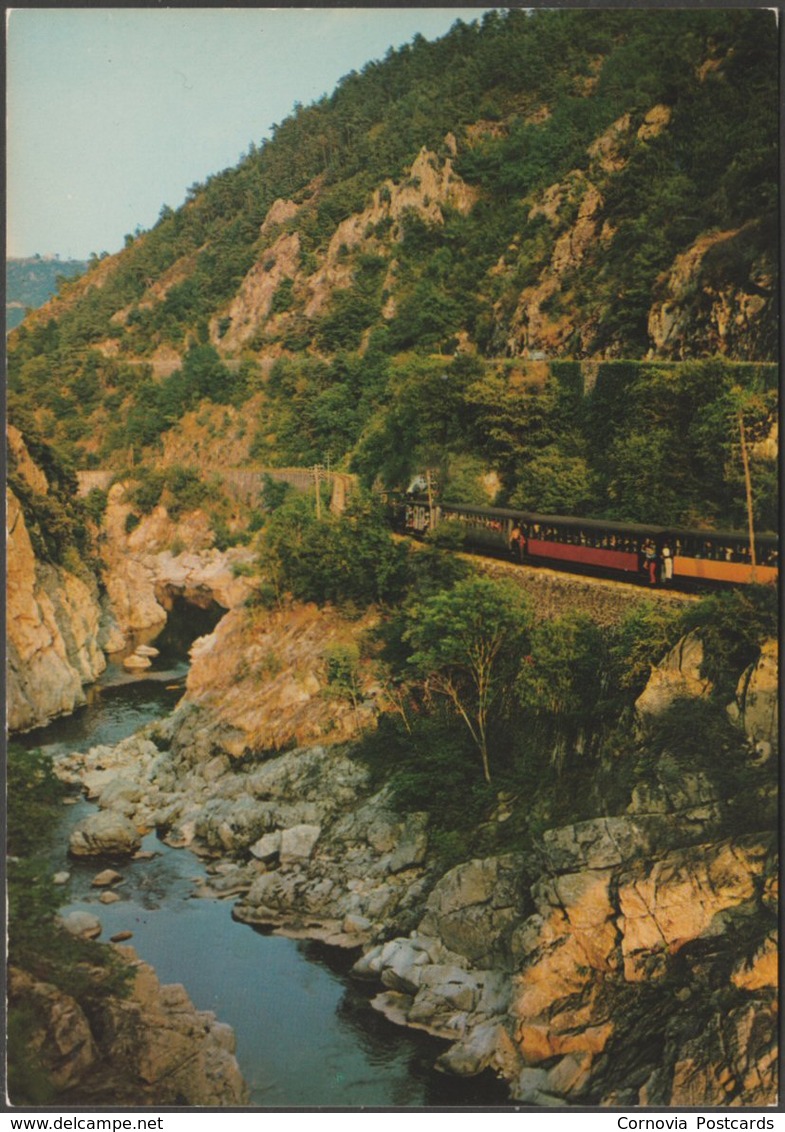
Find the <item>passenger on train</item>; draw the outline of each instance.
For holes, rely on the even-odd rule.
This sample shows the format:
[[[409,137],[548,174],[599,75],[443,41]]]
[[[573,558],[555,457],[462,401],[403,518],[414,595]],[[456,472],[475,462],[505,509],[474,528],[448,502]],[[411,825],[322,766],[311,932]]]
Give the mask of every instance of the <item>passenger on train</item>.
[[[650,539],[646,539],[643,544],[642,550],[643,558],[643,567],[648,576],[650,585],[655,585],[657,578],[657,557],[655,543]]]

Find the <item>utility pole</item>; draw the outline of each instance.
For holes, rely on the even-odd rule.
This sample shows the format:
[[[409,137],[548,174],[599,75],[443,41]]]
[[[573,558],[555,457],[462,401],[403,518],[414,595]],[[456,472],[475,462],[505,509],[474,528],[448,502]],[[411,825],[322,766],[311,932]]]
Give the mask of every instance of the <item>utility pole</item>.
[[[754,538],[753,504],[751,478],[746,442],[746,437],[742,409],[738,407],[738,419],[741,442],[741,454],[744,469],[747,507],[751,566],[751,580],[754,584],[756,580],[756,558]]]
[[[316,514],[317,520],[321,520],[321,508],[320,485],[320,477],[321,465],[315,464],[313,468],[316,496]]]

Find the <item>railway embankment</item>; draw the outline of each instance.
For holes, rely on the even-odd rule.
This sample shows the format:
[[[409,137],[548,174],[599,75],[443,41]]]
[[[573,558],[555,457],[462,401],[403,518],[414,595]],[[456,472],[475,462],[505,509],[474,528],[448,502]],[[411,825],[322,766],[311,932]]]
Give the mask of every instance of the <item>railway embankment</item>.
[[[619,624],[635,606],[646,603],[689,604],[700,599],[695,595],[676,590],[596,577],[579,576],[541,567],[532,567],[490,558],[466,555],[467,559],[486,575],[495,578],[512,579],[530,596],[535,616],[541,620],[548,620],[569,613],[583,613],[602,627]]]

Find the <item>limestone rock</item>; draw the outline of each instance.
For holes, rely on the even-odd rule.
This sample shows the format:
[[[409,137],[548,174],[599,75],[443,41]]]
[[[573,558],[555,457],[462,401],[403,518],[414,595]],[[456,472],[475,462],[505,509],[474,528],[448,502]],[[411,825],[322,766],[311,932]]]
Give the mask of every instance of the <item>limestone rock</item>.
[[[703,644],[696,633],[690,633],[679,641],[660,664],[653,669],[646,687],[636,702],[635,707],[639,717],[654,716],[660,714],[673,704],[677,699],[687,697],[696,698],[708,695],[711,690],[710,681],[701,675],[704,656]]]
[[[778,645],[776,641],[768,640],[763,643],[758,661],[744,672],[738,684],[735,701],[728,709],[730,717],[741,726],[756,749],[758,761],[763,761],[778,749],[779,723]]]
[[[74,827],[69,839],[69,852],[75,857],[96,856],[129,856],[141,847],[141,838],[134,825],[124,815],[105,810],[84,819]]]
[[[95,887],[108,887],[117,883],[123,880],[122,874],[112,869],[104,869],[92,879],[91,885]]]
[[[706,268],[713,255],[733,256],[749,237],[749,228],[707,232],[699,236],[689,248],[676,256],[670,268],[660,279],[656,299],[649,311],[648,330],[655,356],[676,359],[688,356],[723,354],[735,358],[754,357],[757,337],[774,307],[776,263],[771,255],[762,253],[738,279],[717,286]]]
[[[472,861],[451,870],[435,885],[426,903],[426,912],[419,926],[419,933],[441,939],[449,949],[474,961],[484,961],[502,948],[512,929],[512,925],[520,917],[523,901],[522,860],[514,855]]]
[[[197,1011],[181,986],[161,986],[152,968],[140,962],[131,948],[117,944],[115,954],[130,968],[132,980],[129,998],[101,995],[92,1003],[89,1022],[79,1003],[49,984],[40,983],[24,971],[12,970],[9,982],[10,1009],[32,1010],[35,1021],[28,1048],[56,1090],[67,1090],[68,1104],[151,1106],[181,1104],[210,1107],[240,1106],[248,1102],[248,1093],[234,1056],[234,1035],[229,1027],[217,1021],[211,1012]]]
[[[201,710],[200,717],[194,716],[193,737],[207,758],[219,751],[237,757],[250,750],[273,751],[289,748],[337,745],[352,738],[374,724],[377,709],[370,695],[356,708],[347,700],[318,692],[326,683],[327,651],[338,641],[344,640],[361,628],[371,628],[379,616],[371,612],[351,629],[336,611],[307,605],[285,611],[273,610],[250,619],[242,608],[231,609],[212,633],[194,643],[191,653],[192,664],[187,677],[185,704]],[[371,675],[363,673],[363,696],[372,684]]]
[[[90,1073],[98,1060],[98,1048],[86,1016],[75,999],[50,985],[39,981],[27,973],[12,967],[9,971],[8,993],[10,1009],[20,1002],[34,1010],[36,1022],[34,1030],[29,1040],[29,1052],[41,1061],[54,1086],[60,1089],[71,1089]]]
[[[636,854],[645,852],[650,848],[645,828],[641,822],[625,817],[593,819],[547,831],[542,836],[544,858],[549,868],[556,872],[573,872],[584,869],[603,869],[619,864]]]
[[[250,852],[255,858],[261,861],[269,861],[275,858],[279,854],[281,846],[281,830],[277,830],[264,835],[256,842],[250,846]]]
[[[124,813],[128,816],[132,814],[142,797],[142,786],[138,783],[123,777],[112,777],[98,794],[97,801],[100,809],[111,809]]]
[[[776,989],[779,984],[779,956],[778,939],[775,932],[771,932],[751,957],[739,961],[731,974],[731,983],[742,990],[757,991],[766,988]]]
[[[89,939],[97,938],[102,933],[102,926],[99,919],[92,914],[84,911],[74,910],[62,918],[63,927],[69,934]]]
[[[281,831],[280,858],[282,864],[293,861],[306,860],[310,857],[321,834],[321,826],[304,824]]]
[[[650,977],[662,970],[663,955],[679,950],[687,941],[724,931],[722,913],[751,899],[755,892],[756,877],[762,876],[766,856],[756,844],[726,844],[670,853],[644,873],[622,880],[619,886],[621,944],[625,977],[630,982]]]
[[[7,572],[6,585],[8,726],[11,731],[24,731],[71,711],[85,700],[82,686],[95,680],[107,665],[98,643],[101,612],[97,597],[85,581],[61,567],[44,565],[36,561],[20,504],[11,491],[7,488]]]

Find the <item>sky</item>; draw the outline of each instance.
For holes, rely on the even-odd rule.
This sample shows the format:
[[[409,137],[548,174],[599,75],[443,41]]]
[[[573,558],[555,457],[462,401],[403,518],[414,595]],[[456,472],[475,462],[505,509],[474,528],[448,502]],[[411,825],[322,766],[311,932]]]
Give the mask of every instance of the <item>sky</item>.
[[[237,162],[253,140],[258,145],[298,102],[306,105],[331,92],[341,77],[409,41],[417,32],[432,40],[445,33],[459,17],[468,23],[488,10],[479,8],[110,8],[7,8],[7,256],[58,255],[65,260],[120,250],[126,234],[153,226],[164,204],[176,208],[184,201],[188,187]]]

